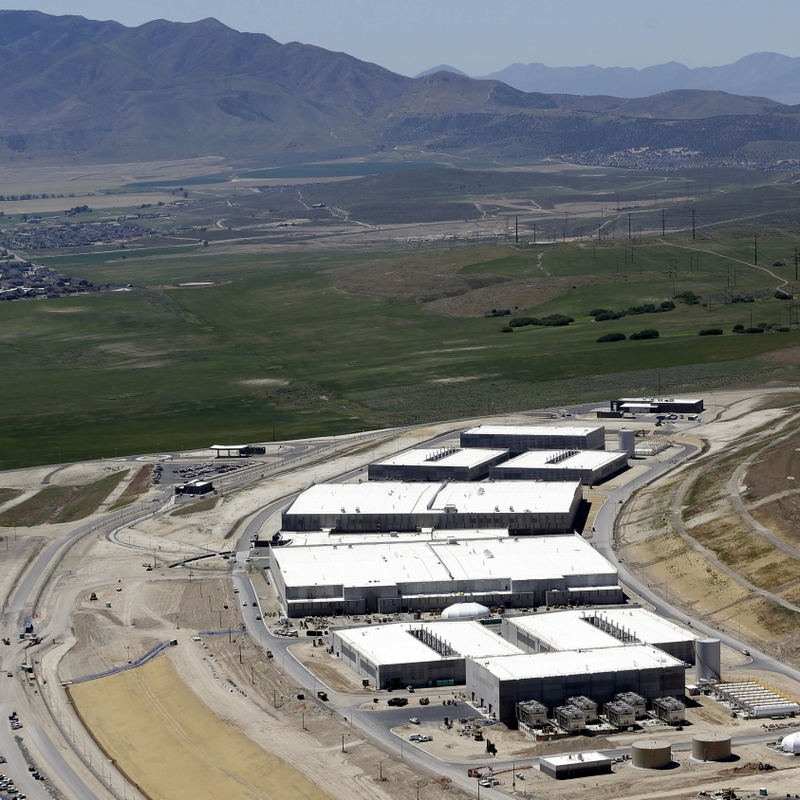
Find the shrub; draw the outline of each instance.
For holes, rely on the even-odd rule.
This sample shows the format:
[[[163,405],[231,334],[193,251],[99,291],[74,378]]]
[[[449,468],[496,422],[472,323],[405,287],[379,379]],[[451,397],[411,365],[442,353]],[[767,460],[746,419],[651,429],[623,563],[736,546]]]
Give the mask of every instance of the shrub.
[[[565,326],[575,321],[572,317],[560,314],[554,314],[541,318],[538,324],[545,326]]]
[[[511,311],[507,309],[492,309],[491,311],[485,314],[485,317],[495,317],[510,316]]]
[[[751,296],[740,295],[736,294],[731,299],[731,303],[750,303],[755,302],[754,298]]]
[[[651,313],[655,313],[656,309],[654,304],[649,303],[634,307],[629,307],[626,313],[629,315],[635,315]]]
[[[538,325],[540,321],[536,318],[530,317],[517,317],[510,320],[509,324],[512,328],[517,327],[523,327],[531,325]]]
[[[693,292],[688,290],[675,295],[674,298],[676,300],[681,300],[688,305],[694,305],[699,303],[699,296]]]
[[[754,327],[756,326],[752,327],[749,327],[745,329],[744,330],[745,333],[750,334],[759,334],[764,332],[764,329],[760,327]]]
[[[617,332],[618,333],[609,333],[604,335],[595,340],[599,343],[612,342],[625,340],[626,338],[625,334]]]
[[[641,331],[634,333],[630,335],[630,339],[633,340],[654,339],[659,337],[659,331],[655,329],[646,329]]]
[[[658,310],[661,311],[666,311],[675,309],[675,303],[671,300],[665,300],[667,301],[662,301]]]
[[[743,333],[744,331],[744,325],[742,324],[735,324],[732,330],[733,333]]]
[[[787,326],[779,326],[773,329],[777,331],[778,332],[789,332],[790,328]]]
[[[793,299],[793,295],[782,290],[779,289],[775,291],[774,296],[775,299],[784,300],[789,300]]]
[[[723,335],[723,330],[719,328],[706,328],[708,329],[703,329],[699,331],[699,336],[710,336]]]
[[[514,329],[510,326],[504,326],[501,330],[502,334],[503,333],[513,332]]]
[[[782,267],[786,265],[786,262],[779,260],[774,262],[773,262],[772,266],[775,267]]]
[[[599,308],[595,308],[589,312],[589,316],[595,317],[604,314],[609,313],[609,309]]]
[[[595,321],[598,322],[609,320],[613,320],[621,318],[625,316],[627,312],[623,311],[606,311],[602,313],[595,316]]]

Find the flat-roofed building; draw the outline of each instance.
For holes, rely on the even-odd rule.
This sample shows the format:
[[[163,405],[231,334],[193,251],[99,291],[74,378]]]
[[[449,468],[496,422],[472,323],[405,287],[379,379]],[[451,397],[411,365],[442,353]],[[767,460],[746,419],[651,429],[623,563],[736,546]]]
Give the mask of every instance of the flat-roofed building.
[[[695,660],[695,642],[699,637],[693,632],[640,607],[607,608],[602,609],[568,610],[537,614],[505,617],[503,621],[503,636],[514,645],[527,652],[567,651],[585,647],[594,648],[617,647],[629,644],[644,644],[653,646],[688,664],[693,664]]]
[[[433,528],[438,530],[505,529],[514,534],[562,533],[571,531],[582,495],[580,482],[546,482],[514,481],[494,483],[446,483],[438,484],[381,481],[356,484],[317,484],[302,492],[282,516],[283,531],[331,530],[356,533],[393,531],[406,532]]]
[[[556,652],[585,648],[597,649],[611,647],[617,647],[622,644],[618,639],[586,622],[581,614],[586,612],[556,611],[515,617],[508,616],[503,619],[502,628],[504,638],[527,653]]]
[[[700,398],[673,398],[639,397],[637,398],[621,398],[610,401],[610,411],[638,413],[702,413],[704,409],[704,401]]]
[[[620,603],[623,599],[615,568],[579,535],[524,537],[471,538],[454,531],[445,539],[392,540],[362,541],[345,544],[289,545],[271,550],[270,569],[282,607],[289,616],[388,613],[442,609],[456,602],[476,602],[489,607],[530,607],[555,602],[596,603]]]
[[[350,628],[332,629],[331,644],[334,654],[371,685],[383,689],[390,689],[408,686],[419,687],[465,684],[467,658],[519,654],[519,650],[479,623],[467,621],[406,623]]]
[[[484,658],[467,661],[466,690],[472,702],[510,727],[516,724],[515,705],[528,700],[535,700],[551,708],[563,705],[571,695],[584,695],[601,704],[611,701],[618,692],[633,691],[649,700],[659,697],[684,697],[685,665],[662,651],[647,645],[627,645],[625,646]]]
[[[577,480],[586,485],[594,485],[628,468],[628,453],[602,450],[532,450],[493,466],[490,471],[491,478],[495,480],[571,481]]]
[[[419,481],[476,481],[488,477],[491,468],[508,458],[508,450],[492,449],[450,447],[430,449],[414,449],[398,454],[368,466],[368,480]]]
[[[566,449],[579,450],[605,450],[605,429],[601,426],[572,426],[482,425],[463,431],[460,435],[460,443],[462,447],[479,448],[496,448],[507,449],[513,457],[529,450],[562,450]]]
[[[612,759],[598,752],[583,752],[571,754],[546,756],[540,757],[540,772],[557,780],[584,778],[591,776],[612,773]]]
[[[626,607],[609,609],[596,609],[582,613],[597,627],[624,641],[636,641],[654,646],[674,657],[689,664],[695,664],[695,642],[702,637],[685,627],[640,607]]]

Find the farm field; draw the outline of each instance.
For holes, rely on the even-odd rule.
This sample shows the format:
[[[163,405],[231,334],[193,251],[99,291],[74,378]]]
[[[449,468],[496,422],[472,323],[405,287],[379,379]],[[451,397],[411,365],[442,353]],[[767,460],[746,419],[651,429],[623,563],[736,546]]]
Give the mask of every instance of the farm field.
[[[793,381],[798,370],[792,348],[800,344],[795,254],[798,241],[793,210],[798,191],[786,175],[736,171],[697,170],[683,174],[636,174],[621,170],[477,171],[402,168],[355,180],[230,195],[230,188],[207,187],[169,211],[170,221],[203,226],[210,245],[190,236],[132,243],[125,248],[69,248],[32,254],[35,261],[97,284],[113,283],[120,290],[46,301],[0,303],[0,358],[13,378],[0,393],[0,410],[8,422],[0,436],[4,468],[137,453],[194,448],[217,442],[287,439],[608,398],[613,393],[683,392],[723,386]],[[479,221],[399,223],[386,229],[355,222],[360,203],[377,204],[388,196],[425,219],[427,204],[468,203],[484,215]],[[595,321],[591,311],[617,311],[674,302],[674,310]],[[309,215],[304,227],[269,228],[280,240],[265,239],[265,217],[287,220],[299,211]],[[741,211],[745,195],[768,215],[756,224],[731,222]],[[574,321],[564,326],[508,325],[519,318],[564,315]],[[697,231],[686,230],[686,197],[696,197]],[[518,245],[507,225],[525,204]],[[657,328],[658,339],[630,340],[630,335]],[[596,342],[608,333],[626,336],[624,341]],[[663,238],[659,205],[668,204]],[[735,325],[764,332],[734,335]],[[478,224],[487,236],[462,234]],[[705,329],[722,329],[724,335],[698,336]],[[426,241],[408,235],[436,231]],[[457,239],[446,236],[447,229],[463,231]],[[534,223],[542,235],[532,244]]]

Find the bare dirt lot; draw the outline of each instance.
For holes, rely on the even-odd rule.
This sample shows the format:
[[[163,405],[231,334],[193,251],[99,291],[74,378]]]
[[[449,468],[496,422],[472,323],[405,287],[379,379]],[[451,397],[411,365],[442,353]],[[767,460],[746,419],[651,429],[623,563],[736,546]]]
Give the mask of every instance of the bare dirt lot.
[[[86,722],[122,770],[151,797],[165,796],[176,800],[200,798],[226,797],[232,800],[253,800],[264,796],[284,800],[325,800],[331,796],[277,756],[265,751],[217,717],[193,695],[167,658],[162,658],[136,670],[72,687],[70,693]]]

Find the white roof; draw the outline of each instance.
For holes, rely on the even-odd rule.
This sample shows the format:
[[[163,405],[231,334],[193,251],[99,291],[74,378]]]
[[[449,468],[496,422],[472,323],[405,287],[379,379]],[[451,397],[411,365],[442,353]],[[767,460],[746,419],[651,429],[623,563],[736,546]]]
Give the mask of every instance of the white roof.
[[[554,650],[573,650],[577,648],[596,648],[617,647],[623,644],[611,635],[602,631],[583,619],[585,612],[559,611],[557,612],[545,613],[515,617],[507,617],[508,623],[519,629],[531,634]]]
[[[630,631],[639,641],[655,645],[670,643],[683,640],[689,640],[694,641],[703,637],[678,624],[639,607],[624,608],[609,608],[595,609],[592,613]]]
[[[441,513],[448,506],[455,506],[458,513],[485,513],[529,512],[544,514],[568,513],[581,484],[577,482],[555,482],[525,481],[490,483],[454,482],[445,484],[382,481],[351,484],[328,483],[311,486],[299,495],[286,513],[300,515],[345,513],[350,515],[405,514]]]
[[[207,449],[216,450],[241,450],[250,446],[242,443],[241,445],[212,445]]]
[[[385,540],[339,545],[290,545],[272,550],[271,556],[277,564],[287,586],[336,585],[351,587],[419,582],[479,580],[489,578],[505,578],[513,580],[555,580],[574,575],[600,575],[597,585],[616,585],[617,569],[578,535],[535,536],[514,538],[506,536],[492,540],[480,539],[462,539],[459,532],[451,532],[459,544],[450,544],[442,540],[408,542]]]
[[[595,751],[584,751],[580,753],[546,756],[540,757],[540,762],[544,762],[554,767],[583,762],[597,763],[612,762],[609,757]]]
[[[447,448],[425,449],[420,448],[397,454],[376,463],[378,465],[467,467],[476,467],[492,459],[505,455],[508,451],[504,449],[472,448]],[[452,451],[440,458],[434,458],[448,449]]]
[[[478,434],[524,436],[586,436],[598,430],[603,430],[603,426],[550,425],[546,426],[524,425],[480,425],[463,431],[467,434]]]
[[[343,545],[385,542],[390,543],[421,541],[446,541],[455,536],[459,541],[495,539],[508,536],[508,529],[462,529],[454,530],[422,528],[421,531],[369,533],[343,533],[333,530],[302,532],[287,532],[284,537],[292,542],[292,546],[305,545],[321,545],[330,544]]]
[[[606,633],[582,618],[589,616],[600,617],[626,630],[642,643],[655,646],[680,641],[693,641],[702,637],[678,625],[639,607],[613,608],[604,607],[591,610],[572,610],[508,617],[508,623],[532,634],[557,650],[564,650],[587,647],[603,647],[622,646],[622,642],[610,634]]]
[[[539,679],[555,676],[568,676],[654,668],[683,667],[684,663],[649,645],[630,645],[628,646],[527,654],[474,660],[500,681],[509,680]]]
[[[634,397],[630,398],[621,398],[616,402],[625,403],[697,403],[701,402],[701,398],[669,397]]]
[[[530,450],[493,468],[497,470],[509,468],[592,469],[597,469],[618,459],[622,453],[618,451],[592,450],[582,450],[561,460],[555,461],[559,456],[563,455],[564,450]]]
[[[522,652],[479,623],[467,621],[443,621],[422,623],[403,623],[363,627],[335,631],[340,639],[361,652],[364,656],[377,665],[447,660],[434,649],[426,645],[410,633],[410,629],[422,629],[432,632],[459,654],[448,658],[503,656],[516,655]]]

